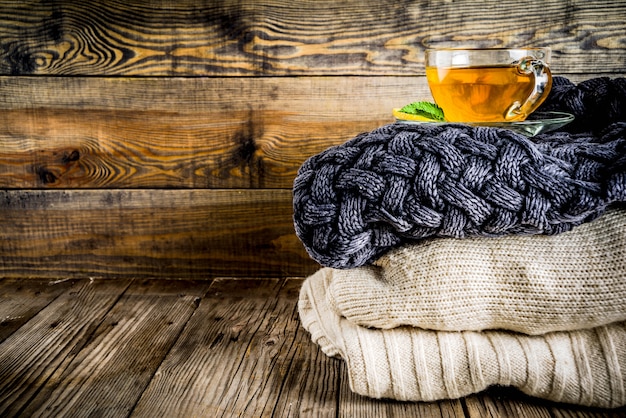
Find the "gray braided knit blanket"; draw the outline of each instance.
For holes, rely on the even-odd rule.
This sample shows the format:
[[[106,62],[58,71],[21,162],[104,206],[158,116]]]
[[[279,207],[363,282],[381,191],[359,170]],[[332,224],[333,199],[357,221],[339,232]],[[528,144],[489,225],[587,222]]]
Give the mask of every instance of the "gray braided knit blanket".
[[[570,112],[576,116],[575,122],[559,131],[543,134],[531,139],[505,129],[469,126],[460,124],[422,125],[391,124],[358,136],[347,142],[309,158],[301,167],[294,182],[293,197],[295,230],[310,256],[322,265],[337,268],[351,268],[371,263],[387,251],[402,244],[430,237],[498,236],[508,234],[558,234],[600,216],[610,204],[626,201],[626,79],[598,78],[574,85],[564,78],[555,77],[552,91],[541,109]]]

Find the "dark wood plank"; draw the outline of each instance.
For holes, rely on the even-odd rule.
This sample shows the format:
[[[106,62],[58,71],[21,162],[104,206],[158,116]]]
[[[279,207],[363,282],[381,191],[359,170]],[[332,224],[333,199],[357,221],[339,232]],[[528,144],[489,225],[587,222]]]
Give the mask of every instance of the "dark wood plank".
[[[99,327],[108,312],[129,285],[129,281],[81,280],[56,299],[29,321],[0,344],[0,416],[19,416],[21,411],[54,374],[58,367],[79,352],[91,337],[93,332]]]
[[[509,47],[532,45],[554,47],[558,70],[591,73],[621,71],[625,63],[626,5],[621,1],[590,2],[586,0],[560,1],[556,0],[530,4],[509,0],[484,0],[479,6],[472,0],[448,2],[409,2],[393,0],[349,0],[344,2],[307,0],[297,2],[248,0],[218,2],[185,0],[161,2],[99,0],[90,2],[62,1],[48,2],[43,0],[26,2],[3,0],[0,4],[0,74],[123,75],[217,75],[388,74],[405,75],[423,72],[423,49],[427,46],[458,44],[472,40],[474,45]]]
[[[602,410],[604,411],[597,410],[591,411],[584,408],[579,408],[579,409],[572,407],[568,409],[564,409],[559,407],[552,410],[552,417],[557,418],[624,418],[626,415],[626,410],[623,408],[616,410]]]
[[[23,411],[24,416],[45,416],[66,417],[89,416],[128,416],[147,385],[209,287],[210,281],[141,280],[134,283],[106,316],[99,327],[95,329],[88,342],[71,358],[64,361]]]
[[[552,402],[527,396],[512,388],[494,387],[483,393],[470,396],[464,400],[469,418],[482,418],[486,416],[501,417],[518,416],[522,417],[553,418],[618,418],[626,416],[626,408],[610,409],[590,408],[581,406]]]
[[[4,279],[0,281],[0,343],[27,322],[41,310],[75,283],[75,280],[54,280],[33,278],[26,282],[22,279]]]
[[[445,400],[433,402],[402,402],[391,400],[380,400],[368,398],[354,393],[350,390],[348,382],[349,377],[345,368],[342,368],[341,383],[341,387],[339,401],[339,417],[346,418],[393,417],[403,417],[410,418],[414,417],[425,418],[459,418],[466,417],[461,400]]]
[[[245,277],[269,277],[306,276],[317,269],[319,265],[310,259],[293,231],[291,190],[174,190],[112,190],[14,191],[0,190],[0,275],[7,277],[130,277],[195,278],[222,275]]]
[[[338,364],[330,359],[317,357],[305,344],[296,309],[296,302],[301,280],[240,280],[226,279],[215,281],[209,293],[164,362],[133,412],[133,416],[198,416],[225,417],[238,416],[261,417],[294,417],[301,416],[336,417],[336,373]]]
[[[529,399],[530,402],[524,403],[509,399],[501,396],[502,390],[493,394],[487,392],[476,395],[472,395],[464,399],[469,418],[476,418],[489,416],[494,417],[520,416],[531,418],[551,418],[550,410],[538,401]],[[513,391],[509,391],[514,398],[518,395]]]
[[[341,360],[329,358],[311,341],[310,335],[301,326],[297,308],[298,295],[303,279],[289,279],[281,291],[278,297],[284,297],[292,307],[288,320],[287,326],[294,334],[293,340],[289,346],[289,350],[280,355],[286,357],[288,366],[279,370],[280,378],[274,373],[272,377],[277,380],[282,378],[282,383],[273,412],[274,417],[336,417],[338,413],[338,396],[340,371],[342,366]]]

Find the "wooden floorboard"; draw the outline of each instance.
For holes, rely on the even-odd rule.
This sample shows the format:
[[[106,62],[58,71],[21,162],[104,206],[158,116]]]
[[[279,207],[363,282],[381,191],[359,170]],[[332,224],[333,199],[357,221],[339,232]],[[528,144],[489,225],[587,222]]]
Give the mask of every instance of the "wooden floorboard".
[[[461,399],[426,403],[383,401],[365,398],[350,391],[343,361],[325,356],[300,325],[296,302],[302,279],[228,279],[211,280],[95,279],[53,281],[0,279],[0,416],[80,417],[84,416],[125,417],[457,417],[615,418],[626,416],[626,409],[608,411],[550,403],[528,397],[512,389],[497,388]]]
[[[75,281],[65,280],[51,282],[49,279],[35,279],[31,281],[25,282],[19,279],[5,279],[0,281],[0,342],[4,341],[6,337],[10,335],[18,329],[68,288],[73,285]]]
[[[0,416],[18,416],[23,408],[29,405],[32,398],[37,394],[59,367],[71,360],[83,347],[128,285],[122,281],[94,281],[84,280],[77,283],[56,299],[13,334],[6,338],[0,347],[0,381],[2,385],[0,389]]]
[[[90,336],[89,340],[71,360],[66,361],[55,372],[24,411],[26,416],[57,416],[79,417],[87,410],[98,416],[124,416],[130,413],[140,396],[195,309],[198,302],[208,288],[209,282],[190,283],[171,281],[160,283],[152,280],[133,283]]]

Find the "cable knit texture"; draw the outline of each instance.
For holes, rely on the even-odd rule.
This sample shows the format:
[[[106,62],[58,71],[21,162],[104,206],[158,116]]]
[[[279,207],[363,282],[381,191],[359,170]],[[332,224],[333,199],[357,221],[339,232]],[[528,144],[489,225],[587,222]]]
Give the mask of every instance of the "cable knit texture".
[[[530,395],[554,401],[608,408],[626,405],[626,323],[620,322],[584,330],[555,332],[536,336],[497,330],[452,332],[427,330],[411,327],[400,327],[388,330],[374,329],[359,326],[336,314],[327,303],[327,290],[323,277],[314,275],[303,283],[298,306],[303,326],[311,333],[312,338],[328,356],[342,357],[346,363],[351,390],[367,397],[415,401],[428,401],[457,398],[482,391],[492,385],[513,386]]]
[[[556,76],[554,80],[549,96],[538,111],[560,111],[570,113],[575,116],[575,120],[561,130],[574,133],[593,132],[598,133],[611,124],[620,121],[626,121],[626,79],[622,78],[611,79],[607,77],[600,77],[587,80],[582,82],[576,86],[566,78]]]
[[[576,86],[556,76],[553,89],[543,109],[573,112],[579,119],[566,130],[549,133],[530,139],[507,130],[454,124],[432,125],[390,124],[357,137],[310,158],[302,165],[294,182],[294,220],[295,230],[311,257],[324,266],[339,268],[350,268],[370,264],[392,248],[429,237],[446,237],[497,236],[511,234],[558,234],[596,218],[604,212],[610,203],[626,201],[626,79],[594,79]]]

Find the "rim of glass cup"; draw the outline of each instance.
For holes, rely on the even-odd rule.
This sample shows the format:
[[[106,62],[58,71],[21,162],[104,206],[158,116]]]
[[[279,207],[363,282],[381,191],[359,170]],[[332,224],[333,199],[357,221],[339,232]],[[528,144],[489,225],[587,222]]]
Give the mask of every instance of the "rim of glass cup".
[[[429,47],[425,48],[426,51],[433,50],[471,50],[469,51],[478,50],[483,50],[487,51],[492,50],[496,51],[515,50],[550,50],[550,47],[536,46],[534,47],[530,46],[528,47]]]
[[[511,51],[516,59],[520,59],[528,56],[530,52],[540,53],[531,55],[537,59],[542,60],[549,65],[551,58],[551,47],[479,47],[475,48],[471,47],[429,47],[425,49],[425,54],[426,62],[428,62],[428,56],[437,52],[462,52],[466,51],[470,53],[475,52],[494,52],[494,53]]]

